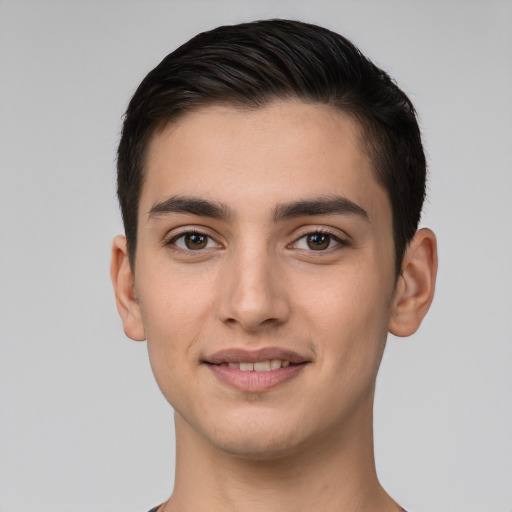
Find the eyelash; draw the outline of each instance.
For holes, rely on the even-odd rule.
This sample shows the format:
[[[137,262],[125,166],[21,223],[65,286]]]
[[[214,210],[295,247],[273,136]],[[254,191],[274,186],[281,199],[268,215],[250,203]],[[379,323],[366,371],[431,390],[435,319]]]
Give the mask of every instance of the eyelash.
[[[215,241],[213,237],[203,232],[193,228],[189,228],[185,231],[183,231],[171,237],[171,238],[164,242],[164,245],[167,246],[172,247],[173,250],[179,253],[186,254],[188,255],[192,253],[201,253],[206,249],[199,249],[195,250],[191,249],[184,249],[176,245],[176,242],[180,239],[185,237],[188,235],[199,235],[205,237],[211,241],[214,241],[219,247],[219,244]]]
[[[328,237],[338,245],[342,247],[348,247],[351,243],[346,239],[342,238],[338,235],[328,230],[324,229],[314,229],[303,232],[291,245],[294,246],[301,240],[309,236],[314,235],[323,235]],[[302,249],[308,252],[312,252],[325,253],[335,248],[333,247],[329,247],[326,249],[321,250],[317,250],[309,249],[310,250]]]
[[[175,251],[183,254],[200,253],[212,248],[206,247],[202,249],[184,249],[176,245],[176,242],[180,239],[189,235],[198,235],[203,236],[217,244],[217,248],[221,246],[213,239],[213,237],[202,231],[192,228],[187,229],[187,230],[174,235],[163,244],[166,246],[170,246]],[[297,245],[300,240],[312,235],[323,235],[328,237],[338,245],[344,247],[350,246],[350,242],[346,239],[342,238],[338,235],[326,229],[312,229],[314,230],[303,231],[292,243],[287,246],[287,248],[292,248]],[[321,253],[329,252],[337,246],[318,250],[310,249],[298,249],[306,252]]]

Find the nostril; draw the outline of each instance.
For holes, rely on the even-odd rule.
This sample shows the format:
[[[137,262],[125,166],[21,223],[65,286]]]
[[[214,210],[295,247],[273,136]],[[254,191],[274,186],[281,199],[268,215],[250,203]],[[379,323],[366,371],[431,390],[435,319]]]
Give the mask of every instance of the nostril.
[[[263,270],[261,261],[260,261],[237,266],[239,273],[233,272],[220,284],[222,291],[219,297],[218,308],[219,317],[226,326],[232,327],[238,325],[248,332],[271,328],[284,322],[288,319],[290,308],[285,291],[279,285],[280,281],[270,276],[268,261]]]

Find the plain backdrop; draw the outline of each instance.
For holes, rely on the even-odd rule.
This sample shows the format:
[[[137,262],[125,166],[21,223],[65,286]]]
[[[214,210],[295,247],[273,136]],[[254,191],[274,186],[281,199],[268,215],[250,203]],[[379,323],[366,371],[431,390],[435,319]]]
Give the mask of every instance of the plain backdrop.
[[[237,1],[52,1],[0,0],[0,155],[1,177],[0,220],[1,293],[0,386],[0,512],[144,512],[168,497],[172,489],[174,441],[171,410],[156,388],[148,363],[145,344],[126,340],[117,315],[108,274],[110,242],[122,229],[115,196],[115,155],[123,112],[138,83],[168,52],[200,31],[224,24],[273,17],[286,17],[322,24],[349,37],[408,93],[419,111],[430,170],[429,196],[422,223],[434,229],[439,237],[440,265],[437,294],[430,313],[419,332],[409,339],[390,338],[379,377],[375,421],[376,458],[379,475],[388,492],[411,512],[512,512],[512,207],[512,1],[287,1],[283,0]]]

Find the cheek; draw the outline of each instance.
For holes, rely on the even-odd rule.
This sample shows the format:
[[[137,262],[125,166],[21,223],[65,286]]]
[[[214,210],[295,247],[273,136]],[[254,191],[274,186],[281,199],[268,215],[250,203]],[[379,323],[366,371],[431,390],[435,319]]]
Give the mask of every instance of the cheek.
[[[181,266],[174,265],[164,257],[159,258],[153,258],[152,264],[140,265],[145,271],[139,275],[141,285],[138,289],[147,336],[164,343],[174,342],[176,338],[181,338],[183,334],[197,328],[210,306],[212,299],[212,272],[198,272],[197,267],[193,265]]]
[[[301,297],[301,309],[311,312],[310,316],[321,325],[338,325],[338,333],[353,328],[360,329],[383,321],[389,314],[390,298],[392,294],[392,283],[388,275],[380,270],[378,264],[364,264],[334,269],[330,272],[304,274],[293,294],[294,297]]]
[[[170,395],[187,381],[187,374],[198,364],[197,343],[208,324],[207,316],[211,308],[211,291],[204,281],[190,279],[186,273],[174,273],[170,276],[164,272],[158,272],[156,265],[151,271],[140,277],[141,286],[139,292],[139,297],[151,366],[157,382],[164,395],[170,401]]]
[[[193,358],[195,342],[198,338],[197,333],[197,310],[187,306],[187,302],[165,294],[158,303],[148,301],[142,303],[143,317],[146,333],[148,355],[154,377],[161,392],[170,405],[179,412],[183,407],[182,398],[188,396],[190,385],[193,381],[193,371],[198,363]]]
[[[390,284],[385,282],[382,274],[371,270],[371,266],[365,266],[365,272],[359,272],[353,268],[349,271],[340,271],[324,280],[321,287],[318,282],[307,283],[308,292],[300,308],[309,324],[314,326],[314,335],[319,337],[318,350],[325,352],[325,362],[332,372],[341,365],[346,371],[347,377],[368,368],[372,373],[378,366],[387,336],[387,329],[390,311],[389,298],[391,294]]]

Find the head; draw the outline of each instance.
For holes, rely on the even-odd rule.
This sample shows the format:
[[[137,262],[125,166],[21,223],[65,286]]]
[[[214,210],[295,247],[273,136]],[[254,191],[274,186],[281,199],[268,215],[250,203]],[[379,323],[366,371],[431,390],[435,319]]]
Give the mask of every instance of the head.
[[[171,54],[145,78],[129,104],[119,150],[119,194],[127,236],[115,239],[111,266],[118,307],[128,337],[147,341],[151,363],[158,384],[177,413],[177,434],[229,453],[259,458],[324,449],[329,452],[334,441],[344,445],[349,437],[356,453],[371,444],[371,416],[375,381],[388,331],[405,337],[417,329],[432,300],[436,264],[434,235],[427,230],[416,231],[425,189],[425,163],[413,106],[386,74],[374,66],[347,40],[320,27],[278,20],[221,28],[201,34]]]
[[[139,203],[145,175],[145,166],[149,144],[154,135],[187,114],[210,105],[227,105],[250,110],[259,109],[276,100],[297,99],[306,103],[327,105],[346,114],[357,122],[361,146],[372,162],[375,179],[386,191],[391,202],[395,251],[395,271],[398,276],[405,249],[417,230],[425,194],[426,164],[414,108],[411,102],[386,73],[374,65],[347,39],[324,28],[295,21],[267,20],[233,26],[224,26],[198,35],[167,56],[140,84],[127,109],[118,154],[118,191],[130,259],[133,270],[137,247],[137,224]]]

